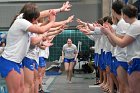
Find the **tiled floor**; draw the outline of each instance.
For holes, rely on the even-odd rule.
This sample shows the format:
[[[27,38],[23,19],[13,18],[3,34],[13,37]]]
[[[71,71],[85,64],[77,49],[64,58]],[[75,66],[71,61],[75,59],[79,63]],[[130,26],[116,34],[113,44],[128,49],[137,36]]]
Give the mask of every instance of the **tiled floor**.
[[[44,86],[45,90],[47,88],[50,92],[51,93],[103,93],[99,87],[100,86],[97,86],[93,85],[95,81],[93,78],[94,78],[92,74],[75,74],[72,80],[72,83],[71,84],[67,83],[66,78],[66,77],[64,74],[62,75],[54,77],[56,76],[48,76],[48,78],[43,80],[45,81],[43,82],[46,82],[46,85]],[[48,84],[50,85],[47,85]]]
[[[0,93],[8,93],[8,91],[6,86],[5,81],[3,78],[2,79],[0,75]]]
[[[94,74],[80,74],[76,73],[78,74],[74,74],[72,81],[72,82],[70,85],[66,80],[66,75],[64,74],[57,76],[45,76],[43,80],[43,81],[45,84],[43,85],[44,91],[48,90],[51,92],[44,92],[47,93],[103,93],[99,87],[99,86],[92,85],[95,83]],[[0,86],[0,93],[5,93],[5,92],[1,92],[4,91],[5,91],[5,87],[4,88],[2,87],[1,86],[5,86],[5,85],[4,80],[0,80],[1,84],[0,82],[1,85]],[[7,90],[6,93],[7,93],[8,93]]]

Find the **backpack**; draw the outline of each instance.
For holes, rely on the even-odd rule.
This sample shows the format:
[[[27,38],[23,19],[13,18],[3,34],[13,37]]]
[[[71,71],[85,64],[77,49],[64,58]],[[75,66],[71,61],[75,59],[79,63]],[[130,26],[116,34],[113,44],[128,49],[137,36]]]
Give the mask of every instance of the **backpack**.
[[[88,63],[86,63],[82,65],[82,71],[85,73],[92,73],[93,72],[91,68],[89,67]]]

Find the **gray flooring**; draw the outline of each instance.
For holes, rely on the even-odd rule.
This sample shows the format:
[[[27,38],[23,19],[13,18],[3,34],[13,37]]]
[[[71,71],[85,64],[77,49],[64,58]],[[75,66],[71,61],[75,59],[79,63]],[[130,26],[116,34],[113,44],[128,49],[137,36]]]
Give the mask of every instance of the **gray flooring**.
[[[74,75],[72,79],[72,83],[70,85],[66,80],[66,75],[64,74],[57,76],[45,76],[43,80],[44,84],[43,86],[43,90],[46,91],[45,93],[105,93],[98,87],[100,86],[92,85],[95,83],[94,74],[77,74],[79,73],[75,74]],[[7,90],[5,90],[5,84],[4,80],[0,79],[0,93],[8,93]],[[47,90],[51,91],[49,92],[47,92]],[[4,91],[6,91],[7,92],[2,92]]]
[[[92,74],[74,74],[74,76],[72,80],[72,82],[70,85],[66,80],[66,76],[64,73],[63,75],[55,76],[49,76],[45,79],[44,77],[44,83],[45,81],[46,85],[44,85],[44,90],[46,90],[46,89],[50,91],[50,93],[105,93],[98,87],[100,86],[93,85],[95,82],[94,75]]]

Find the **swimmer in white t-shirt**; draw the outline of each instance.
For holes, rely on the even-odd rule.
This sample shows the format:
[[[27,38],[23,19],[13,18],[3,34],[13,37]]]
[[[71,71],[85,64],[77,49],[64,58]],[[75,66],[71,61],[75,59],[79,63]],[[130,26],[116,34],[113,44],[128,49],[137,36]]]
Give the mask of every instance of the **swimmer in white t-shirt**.
[[[19,66],[22,60],[25,56],[29,48],[30,43],[30,39],[29,34],[28,32],[39,33],[45,33],[47,31],[48,27],[48,25],[45,25],[41,27],[33,24],[36,23],[36,19],[40,16],[40,13],[37,8],[35,4],[30,4],[32,5],[27,7],[29,8],[25,11],[24,10],[23,18],[21,19],[16,19],[11,26],[8,32],[6,42],[6,46],[2,55],[0,58],[0,72],[2,76],[6,79],[6,84],[8,88],[9,93],[23,93],[23,89],[20,87],[21,81],[20,67]],[[55,12],[51,11],[50,12],[52,16],[50,17],[51,19],[50,25],[54,25],[53,24],[55,20]],[[28,93],[27,91],[26,93]]]
[[[126,6],[122,9],[123,17],[125,21],[126,22],[130,24],[130,26],[127,32],[123,38],[116,37],[114,34],[110,32],[108,28],[105,28],[103,31],[104,34],[109,35],[116,44],[121,47],[125,47],[128,49],[126,50],[127,56],[127,60],[129,67],[128,65],[128,70],[127,70],[129,75],[128,76],[129,88],[127,88],[128,92],[126,93],[139,93],[140,81],[140,76],[139,78],[140,72],[139,74],[140,68],[140,47],[137,46],[140,46],[140,23],[139,19],[138,21],[136,17],[137,15],[137,11],[136,7],[135,7],[131,5],[128,5]]]

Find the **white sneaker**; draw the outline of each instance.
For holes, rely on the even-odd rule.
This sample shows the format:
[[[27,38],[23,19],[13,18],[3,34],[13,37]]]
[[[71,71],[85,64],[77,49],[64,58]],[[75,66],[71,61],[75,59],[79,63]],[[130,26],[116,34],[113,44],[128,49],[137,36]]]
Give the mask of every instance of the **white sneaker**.
[[[69,81],[67,82],[70,84],[73,82]]]
[[[96,73],[95,69],[92,73],[95,74]]]

